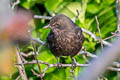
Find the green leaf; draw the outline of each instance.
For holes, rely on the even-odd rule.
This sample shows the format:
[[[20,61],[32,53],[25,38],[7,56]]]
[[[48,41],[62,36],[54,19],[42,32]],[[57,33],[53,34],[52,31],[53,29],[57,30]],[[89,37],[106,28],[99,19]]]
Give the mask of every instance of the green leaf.
[[[2,76],[1,78],[0,76],[0,80],[8,80],[10,79],[6,76]]]
[[[94,0],[98,3],[100,3],[102,1],[100,0]]]
[[[100,11],[101,7],[100,9],[100,5],[94,4],[88,4],[87,7],[87,11],[92,14],[94,14]]]
[[[63,1],[61,0],[48,0],[45,2],[45,6],[48,11],[52,11]]]
[[[48,74],[47,73],[44,79],[47,80],[69,80],[67,79],[68,77],[68,73],[67,75],[68,71],[65,69],[67,68],[60,68],[59,70],[55,70],[55,71]]]
[[[24,8],[29,9],[33,6],[34,6],[34,5],[36,2],[36,0],[24,0],[26,1],[22,0],[21,3],[21,4]]]

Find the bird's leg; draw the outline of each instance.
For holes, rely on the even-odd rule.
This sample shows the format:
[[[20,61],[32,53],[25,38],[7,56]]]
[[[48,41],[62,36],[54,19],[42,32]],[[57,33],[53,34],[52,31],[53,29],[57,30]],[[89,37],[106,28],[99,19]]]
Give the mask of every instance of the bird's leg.
[[[59,57],[56,57],[57,61],[57,68],[59,69],[60,68]]]
[[[74,57],[71,57],[72,61],[72,69],[74,70],[76,67],[77,62],[76,61]]]

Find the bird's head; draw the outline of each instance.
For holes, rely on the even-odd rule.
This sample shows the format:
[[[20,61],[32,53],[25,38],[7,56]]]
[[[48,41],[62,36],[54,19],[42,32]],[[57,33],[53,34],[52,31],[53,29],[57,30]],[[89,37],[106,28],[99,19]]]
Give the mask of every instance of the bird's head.
[[[44,28],[57,29],[64,30],[62,29],[66,30],[65,29],[67,30],[72,29],[75,25],[70,18],[62,14],[57,14],[57,15],[53,17],[50,21],[50,24],[44,27]]]

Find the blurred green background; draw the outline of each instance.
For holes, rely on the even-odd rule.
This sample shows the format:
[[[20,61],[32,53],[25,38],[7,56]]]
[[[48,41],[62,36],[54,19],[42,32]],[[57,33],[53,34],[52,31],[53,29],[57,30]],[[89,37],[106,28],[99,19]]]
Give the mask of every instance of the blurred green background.
[[[77,25],[88,30],[92,32],[97,36],[99,37],[99,35],[96,24],[95,17],[96,15],[98,18],[99,24],[101,32],[102,39],[103,39],[112,35],[111,32],[115,32],[116,28],[116,15],[115,11],[116,9],[115,0],[20,0],[20,3],[17,5],[31,11],[36,15],[48,16],[52,16],[58,13],[60,13],[64,14],[72,19],[77,15],[76,9],[80,11],[80,13],[79,17],[75,21]],[[72,74],[68,71],[72,69],[68,67],[64,68],[60,68],[59,70],[55,67],[48,69],[45,75],[44,80],[73,80],[74,78],[72,77],[68,79],[68,77]],[[32,35],[34,38],[38,38],[41,40],[46,41],[46,38],[50,30],[48,29],[42,29],[43,26],[48,24],[49,22],[49,20],[41,19],[35,19],[32,23],[34,29],[33,30]],[[92,38],[88,34],[84,33],[85,38],[84,47],[86,47],[87,51],[93,53],[99,52],[101,49],[100,43],[98,43]],[[50,51],[45,45],[40,51],[38,54],[38,59],[49,63],[55,63],[57,62],[56,59]],[[30,80],[39,80],[31,71],[31,69],[33,69],[37,72],[39,73],[38,66],[35,64],[31,64],[33,65],[25,65],[26,72],[29,79]],[[2,76],[1,75],[0,80],[15,80],[19,74],[18,70],[17,70],[9,76]],[[109,71],[105,73],[105,78],[106,76],[108,80],[117,80],[117,72]],[[32,46],[30,45],[21,45],[20,50],[21,48],[21,52],[28,53],[30,54],[32,49]],[[60,60],[61,63],[70,63],[72,62],[70,58],[71,57],[64,57],[66,58],[61,57]],[[77,62],[82,63],[86,63],[86,61],[79,55],[78,55],[74,57],[76,58]],[[77,67],[75,70],[75,74],[77,77],[78,73],[78,72],[82,72],[84,68],[82,67]],[[29,56],[31,57],[25,58],[28,61],[34,60],[33,56]],[[40,44],[36,44],[36,48],[38,51],[41,46]],[[46,66],[41,64],[41,69],[43,70]],[[115,39],[110,39],[109,42],[111,42]],[[21,80],[20,78],[19,80]]]

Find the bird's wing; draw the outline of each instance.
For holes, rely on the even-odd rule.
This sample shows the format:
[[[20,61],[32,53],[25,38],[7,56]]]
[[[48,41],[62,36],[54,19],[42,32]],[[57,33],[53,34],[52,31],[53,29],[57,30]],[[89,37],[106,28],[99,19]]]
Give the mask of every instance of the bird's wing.
[[[75,30],[75,32],[79,39],[83,42],[84,42],[84,36],[82,32],[82,29],[81,28],[77,26]]]

